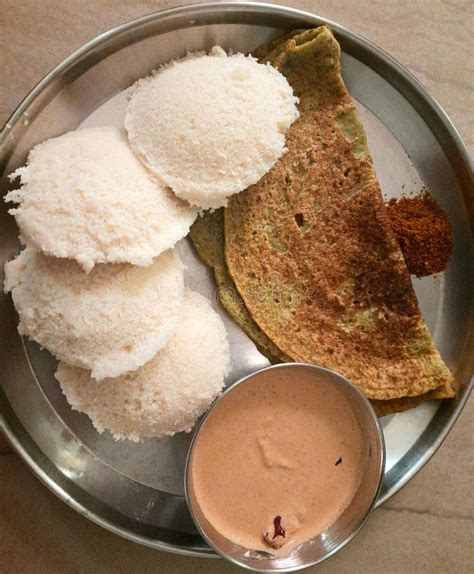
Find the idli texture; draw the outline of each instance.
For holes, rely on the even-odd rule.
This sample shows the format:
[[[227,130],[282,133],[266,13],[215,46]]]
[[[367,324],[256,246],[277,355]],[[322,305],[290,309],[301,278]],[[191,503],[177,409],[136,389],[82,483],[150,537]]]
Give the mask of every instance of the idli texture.
[[[9,211],[15,216],[23,242],[47,254],[76,260],[87,272],[98,263],[126,262],[142,266],[150,265],[154,257],[171,247],[187,234],[197,212],[185,202],[180,200],[143,166],[131,150],[125,132],[116,128],[103,127],[77,130],[46,141],[33,148],[28,157],[27,165],[16,170],[10,177],[20,177],[21,187],[8,193],[5,200],[20,204]]]
[[[212,308],[207,300],[195,292],[187,290],[177,328],[166,347],[151,360],[139,369],[116,378],[108,378],[99,382],[93,380],[89,371],[60,363],[56,375],[63,392],[73,409],[87,414],[98,431],[109,430],[116,440],[127,438],[135,442],[147,437],[161,437],[183,431],[190,431],[198,417],[202,415],[222,390],[229,367],[229,348],[223,323],[220,317]]]
[[[14,304],[20,318],[19,333],[27,336],[46,348],[58,359],[73,365],[91,370],[91,376],[98,380],[107,377],[115,377],[142,366],[167,344],[176,327],[184,298],[183,266],[176,250],[168,250],[155,259],[147,268],[125,264],[99,264],[87,275],[75,261],[47,256],[27,246],[16,258],[5,265],[5,292],[11,291]]]
[[[227,55],[222,48],[214,47],[209,54],[195,53],[162,67],[154,75],[138,81],[133,88],[125,119],[125,125],[132,148],[145,165],[180,197],[200,208],[217,208],[226,205],[228,197],[243,190],[260,179],[285,152],[285,132],[298,116],[296,105],[298,101],[285,77],[272,66],[258,63],[254,58],[241,54]]]

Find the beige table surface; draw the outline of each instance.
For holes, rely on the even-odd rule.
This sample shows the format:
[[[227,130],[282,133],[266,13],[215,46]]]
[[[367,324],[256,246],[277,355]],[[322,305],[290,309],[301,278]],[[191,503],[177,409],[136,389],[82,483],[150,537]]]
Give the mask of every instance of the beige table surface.
[[[399,493],[375,513],[355,541],[326,563],[308,571],[322,573],[474,573],[474,501],[472,485],[474,433],[473,425],[474,403],[472,399],[446,442],[428,465]],[[166,554],[136,545],[120,538],[89,522],[62,503],[41,484],[17,458],[0,435],[0,573],[140,572],[225,574],[241,570],[220,560],[194,559]],[[473,48],[474,4],[471,0],[296,0],[286,3],[334,20],[373,41],[396,58],[416,75],[451,116],[472,153],[474,146]],[[23,96],[47,71],[84,42],[113,26],[139,16],[177,3],[155,0],[0,0],[0,125],[4,122]]]

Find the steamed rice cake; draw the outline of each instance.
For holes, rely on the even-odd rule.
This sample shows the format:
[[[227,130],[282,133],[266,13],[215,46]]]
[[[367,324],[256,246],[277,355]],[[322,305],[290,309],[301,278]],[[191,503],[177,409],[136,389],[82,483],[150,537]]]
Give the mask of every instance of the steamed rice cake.
[[[16,258],[5,265],[5,292],[11,291],[14,304],[20,318],[19,333],[27,336],[46,348],[58,359],[73,365],[91,370],[94,378],[114,377],[142,366],[167,344],[176,327],[184,296],[183,266],[176,250],[169,250],[157,257],[149,267],[140,267],[127,264],[99,264],[87,275],[75,261],[47,256],[27,246]]]
[[[295,97],[286,79],[273,66],[260,64],[253,58],[241,54],[227,55],[222,48],[214,47],[209,54],[194,53],[181,60],[175,61],[158,70],[155,74],[137,82],[133,89],[125,120],[125,125],[132,147],[143,163],[180,197],[201,208],[217,208],[226,204],[227,198],[259,180],[285,152],[285,132],[298,115]]]
[[[224,380],[229,368],[229,348],[223,322],[204,297],[188,289],[185,298],[177,329],[166,347],[140,369],[122,376],[97,382],[92,379],[89,371],[69,366],[63,363],[59,364],[56,376],[66,397],[72,408],[88,415],[98,431],[109,430],[116,440],[125,438],[136,441],[146,437],[161,437],[183,431],[190,431],[197,419],[220,393],[224,385]]]
[[[152,264],[153,259],[186,235],[198,212],[179,199],[145,168],[130,149],[125,132],[116,128],[102,127],[77,130],[46,141],[34,147],[28,157],[27,165],[16,170],[10,177],[21,177],[21,187],[8,193],[5,200],[20,204],[9,211],[16,217],[23,242],[47,254],[76,260],[88,272],[96,263],[125,262],[144,266]]]

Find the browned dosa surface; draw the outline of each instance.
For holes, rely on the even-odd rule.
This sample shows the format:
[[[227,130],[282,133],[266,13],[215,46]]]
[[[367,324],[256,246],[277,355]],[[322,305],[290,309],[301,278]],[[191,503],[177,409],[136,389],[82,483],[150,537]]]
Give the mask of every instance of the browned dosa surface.
[[[228,270],[252,319],[275,346],[290,360],[318,364],[339,371],[360,387],[369,398],[383,400],[422,395],[451,382],[452,376],[434,347],[421,315],[410,277],[396,239],[390,227],[367,145],[364,131],[341,76],[339,46],[328,28],[323,26],[286,39],[263,58],[284,73],[300,100],[300,117],[291,127],[287,135],[288,152],[258,183],[232,198],[224,212],[225,256]]]

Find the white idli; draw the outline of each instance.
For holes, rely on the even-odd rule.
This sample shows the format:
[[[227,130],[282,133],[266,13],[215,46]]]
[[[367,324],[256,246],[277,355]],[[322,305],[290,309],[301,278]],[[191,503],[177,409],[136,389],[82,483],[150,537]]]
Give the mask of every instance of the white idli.
[[[50,351],[55,357],[72,365],[90,369],[96,379],[117,376],[142,366],[167,344],[176,327],[184,297],[183,267],[176,250],[169,250],[162,254],[148,267],[140,267],[127,264],[99,264],[87,275],[75,261],[47,256],[27,246],[16,258],[5,265],[5,292],[11,291],[14,304],[20,318],[19,331]]]
[[[159,437],[183,431],[190,431],[198,417],[202,415],[212,402],[221,392],[229,366],[229,348],[223,323],[220,317],[211,307],[208,301],[197,293],[187,290],[177,329],[166,347],[140,369],[117,378],[111,378],[98,382],[91,378],[90,372],[60,363],[55,376],[60,383],[62,390],[73,409],[87,414],[98,431],[109,430],[116,440],[125,438],[135,441],[148,437]]]
[[[143,266],[150,265],[154,257],[170,248],[187,233],[197,214],[186,202],[180,200],[143,166],[131,150],[124,130],[104,127],[78,130],[44,142],[36,146],[29,154],[27,165],[16,170],[10,177],[20,177],[22,186],[6,194],[6,201],[17,202],[19,206],[9,211],[16,217],[23,242],[47,254],[76,260],[88,272],[96,263],[125,262]]]
[[[298,116],[297,101],[285,77],[272,66],[259,64],[254,58],[240,54],[228,56],[221,48],[214,47],[209,55],[199,53],[171,63],[157,71],[154,75],[138,81],[133,88],[125,119],[125,126],[133,149],[148,168],[159,177],[180,197],[201,208],[216,208],[226,205],[227,198],[255,183],[268,171],[285,151],[285,132]]]

